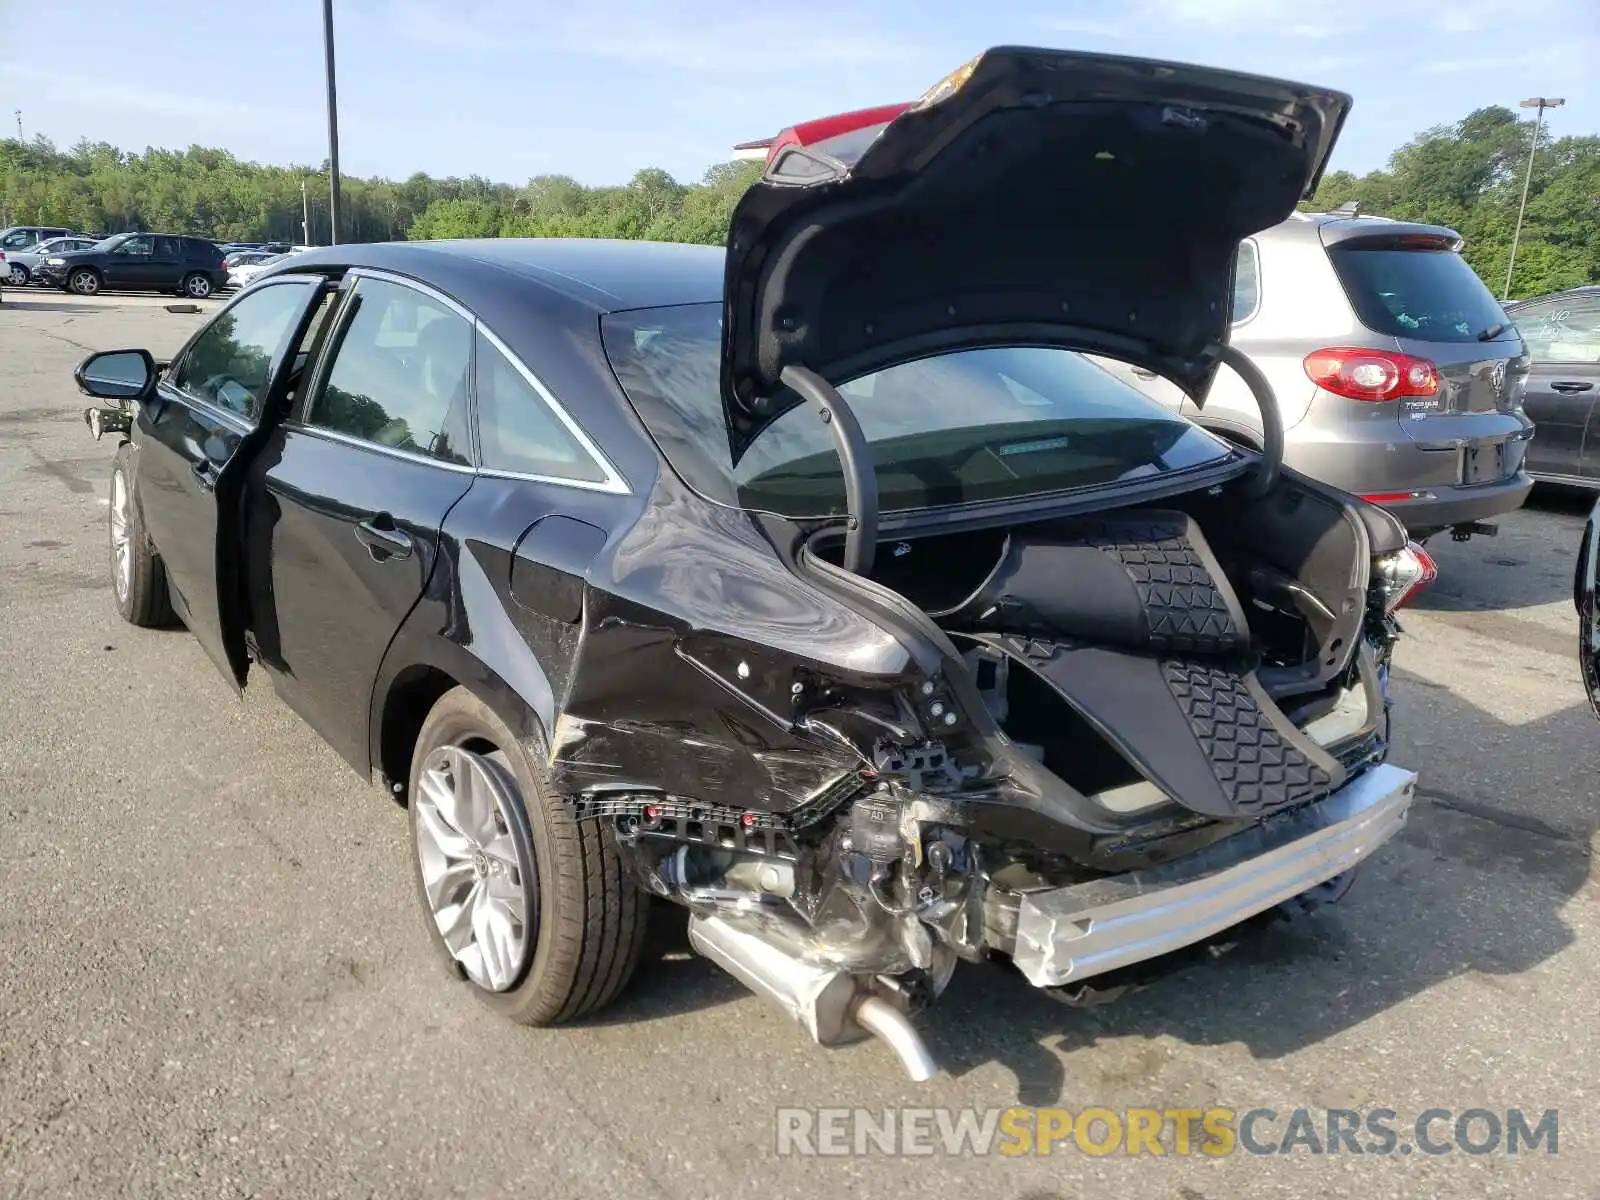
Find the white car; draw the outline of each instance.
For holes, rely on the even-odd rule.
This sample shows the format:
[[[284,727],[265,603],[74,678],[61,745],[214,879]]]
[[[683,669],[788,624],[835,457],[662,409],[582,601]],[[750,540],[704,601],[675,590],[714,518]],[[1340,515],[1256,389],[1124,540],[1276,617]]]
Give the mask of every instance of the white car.
[[[260,257],[251,261],[242,262],[229,270],[227,280],[229,286],[235,288],[244,288],[258,275],[286,256],[280,254]]]
[[[95,239],[81,236],[64,236],[45,240],[25,249],[7,251],[5,259],[6,282],[15,287],[24,287],[29,283],[40,262],[50,255],[89,249],[97,244]]]

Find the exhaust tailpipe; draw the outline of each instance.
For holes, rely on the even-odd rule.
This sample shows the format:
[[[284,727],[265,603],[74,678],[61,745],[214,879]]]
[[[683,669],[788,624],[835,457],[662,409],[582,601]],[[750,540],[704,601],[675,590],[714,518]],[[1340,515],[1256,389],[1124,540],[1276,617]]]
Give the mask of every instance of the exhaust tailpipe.
[[[912,1082],[925,1082],[940,1074],[940,1068],[917,1030],[904,1013],[878,995],[867,994],[860,999],[854,1010],[854,1019],[861,1027],[881,1040],[896,1054]]]
[[[938,1065],[914,1025],[894,1004],[868,990],[858,977],[840,969],[810,964],[801,958],[798,945],[771,925],[759,935],[721,916],[693,914],[689,921],[689,940],[696,951],[717,964],[758,995],[763,996],[790,1014],[819,1044],[827,1046],[847,1043],[872,1034],[880,1039],[896,1054],[911,1080],[924,1083],[939,1073]]]

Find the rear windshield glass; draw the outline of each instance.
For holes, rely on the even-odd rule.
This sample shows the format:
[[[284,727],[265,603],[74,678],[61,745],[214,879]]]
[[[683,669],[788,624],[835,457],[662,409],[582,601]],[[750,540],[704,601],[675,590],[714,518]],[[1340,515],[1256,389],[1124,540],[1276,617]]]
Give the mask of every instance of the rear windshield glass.
[[[1454,251],[1334,246],[1330,251],[1332,261],[1361,322],[1373,331],[1396,337],[1445,342],[1471,342],[1495,326],[1510,327],[1503,310],[1470,266]]]
[[[1039,348],[987,348],[960,352],[897,366],[841,386],[872,447],[882,510],[908,510],[1079,488],[1149,477],[1224,460],[1231,449],[1074,352]],[[828,431],[805,406],[794,408],[765,429],[734,467],[720,403],[720,303],[617,312],[603,319],[605,350],[625,392],[676,471],[705,496],[722,503],[795,517],[838,515],[846,510],[842,474]]]

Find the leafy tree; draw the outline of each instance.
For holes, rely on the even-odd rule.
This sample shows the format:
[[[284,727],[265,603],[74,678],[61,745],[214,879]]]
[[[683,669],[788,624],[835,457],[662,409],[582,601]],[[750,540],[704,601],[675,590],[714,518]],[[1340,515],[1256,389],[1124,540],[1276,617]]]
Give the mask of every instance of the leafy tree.
[[[82,140],[65,152],[40,136],[28,141],[0,140],[0,223],[67,224],[90,232],[153,229],[195,233],[223,240],[302,240],[302,183],[308,188],[312,241],[327,241],[327,165],[278,167],[240,161],[224,149],[194,146],[182,151],[152,148],[136,153]],[[479,177],[437,179],[419,172],[403,180],[343,178],[340,239],[345,241],[504,236],[645,238],[715,244],[725,240],[733,207],[760,170],[754,162],[713,165],[699,182],[685,185],[658,168],[643,169],[622,186],[588,187],[562,174],[537,176],[519,187]],[[1325,176],[1312,207],[1324,208],[1359,199],[1364,212],[1448,225],[1466,238],[1465,256],[1497,293],[1503,285],[1533,125],[1510,109],[1491,105],[1468,114],[1459,122],[1425,131],[1395,151],[1384,168],[1359,176],[1342,170]],[[1517,254],[1513,295],[1526,296],[1600,279],[1600,136],[1555,138],[1543,129]]]
[[[1498,295],[1503,287],[1535,122],[1519,119],[1511,109],[1495,106],[1475,110],[1457,123],[1428,130],[1394,152],[1385,167],[1360,177],[1343,171],[1327,174],[1309,208],[1324,209],[1357,199],[1366,213],[1448,226],[1464,236],[1464,256]],[[1600,280],[1600,136],[1553,138],[1547,126],[1542,129],[1518,246],[1511,296],[1526,297]]]

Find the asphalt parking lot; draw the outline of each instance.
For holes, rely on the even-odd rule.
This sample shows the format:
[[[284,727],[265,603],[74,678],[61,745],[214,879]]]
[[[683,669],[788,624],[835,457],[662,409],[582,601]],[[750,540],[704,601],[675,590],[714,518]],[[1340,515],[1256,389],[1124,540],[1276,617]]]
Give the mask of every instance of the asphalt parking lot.
[[[122,296],[87,301],[8,289],[0,315],[0,1198],[467,1196],[807,1197],[958,1194],[1013,1200],[1119,1195],[1184,1200],[1293,1196],[1597,1196],[1600,892],[1593,879],[1600,736],[1577,679],[1569,582],[1586,499],[1541,493],[1492,540],[1436,544],[1443,576],[1407,623],[1398,663],[1395,761],[1421,772],[1421,794],[1406,831],[1368,866],[1346,903],[1102,1009],[1066,1009],[998,969],[964,969],[924,1026],[948,1073],[926,1086],[909,1085],[880,1045],[817,1050],[785,1018],[687,951],[669,926],[623,1002],[589,1025],[567,1030],[520,1030],[479,1008],[429,958],[412,889],[404,813],[356,776],[263,687],[236,702],[187,633],[137,630],[118,620],[109,589],[104,495],[113,444],[88,438],[70,371],[88,350],[142,345],[169,354],[202,318]],[[1559,1152],[1094,1157],[1065,1144],[1049,1157],[777,1157],[774,1107],[1013,1106],[1397,1110],[1404,1124],[1423,1109],[1559,1110]]]

